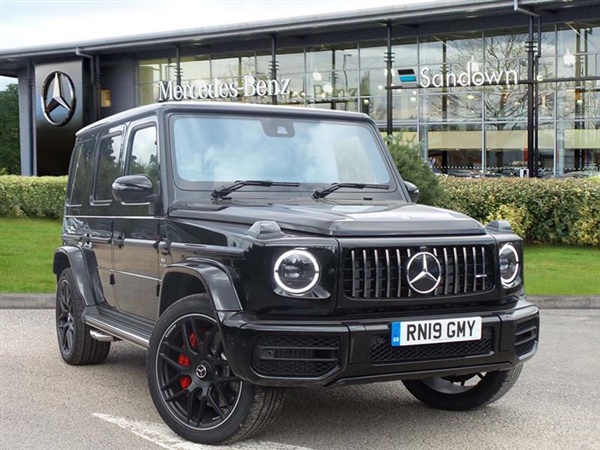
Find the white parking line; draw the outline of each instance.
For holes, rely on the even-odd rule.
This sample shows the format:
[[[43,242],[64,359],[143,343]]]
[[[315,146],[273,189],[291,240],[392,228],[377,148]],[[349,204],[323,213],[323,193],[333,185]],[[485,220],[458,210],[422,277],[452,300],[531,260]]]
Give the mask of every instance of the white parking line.
[[[266,441],[250,440],[240,442],[233,445],[223,446],[217,446],[198,444],[185,440],[177,435],[169,428],[164,424],[140,421],[136,421],[120,417],[99,413],[94,413],[93,416],[116,425],[133,433],[163,448],[171,450],[216,450],[220,449],[235,450],[310,450],[313,449]]]

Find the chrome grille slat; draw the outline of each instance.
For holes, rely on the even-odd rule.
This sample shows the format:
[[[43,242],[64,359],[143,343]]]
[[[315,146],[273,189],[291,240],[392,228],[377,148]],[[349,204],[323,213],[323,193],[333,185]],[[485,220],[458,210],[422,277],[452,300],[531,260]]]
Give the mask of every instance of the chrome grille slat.
[[[482,272],[483,274],[487,274],[486,267],[485,246],[484,248],[483,246],[481,247],[482,253]],[[486,278],[482,278],[483,282],[483,286],[485,286],[486,282]]]
[[[352,274],[352,297],[356,297],[357,295],[358,279],[359,277],[357,268],[355,250],[351,251]]]
[[[407,249],[407,260],[410,260],[411,256],[411,250],[409,249]],[[408,293],[408,297],[411,297],[412,296],[412,292],[409,288]]]
[[[386,276],[387,280],[386,291],[386,298],[390,298],[391,294],[391,271],[390,256],[389,249],[385,249],[386,261]]]
[[[495,278],[492,273],[494,266],[492,257],[493,253],[491,245],[480,245],[440,245],[428,247],[390,247],[352,248],[345,251],[344,264],[344,293],[349,298],[370,300],[436,297],[463,295],[492,290]],[[406,267],[411,257],[421,251],[426,251],[434,255],[440,263],[442,280],[436,290],[428,294],[420,294],[411,290],[407,281]]]
[[[435,295],[439,295],[441,289],[442,289],[441,282],[432,294]],[[434,256],[439,260],[437,249],[438,248],[434,248],[433,251]],[[443,278],[444,275],[445,274],[441,274]]]
[[[401,297],[402,277],[401,261],[400,250],[396,249],[397,262],[398,278],[398,286],[397,293],[396,297],[399,298]]]
[[[473,264],[473,292],[476,292],[477,288],[477,261],[476,248],[474,247],[472,248]]]
[[[379,257],[377,249],[375,249],[374,252],[375,273],[375,298],[379,298],[380,283],[379,262]]]
[[[449,270],[448,257],[447,248],[444,247],[443,251],[444,255],[444,295],[448,295],[449,285]]]
[[[464,293],[467,293],[468,287],[468,264],[467,251],[466,247],[463,247],[463,255],[464,277],[463,281],[464,287]]]
[[[365,297],[368,297],[368,266],[367,253],[367,249],[363,250],[363,264],[364,262],[363,271],[363,277],[364,281],[363,282],[363,291],[365,295]]]
[[[453,272],[454,280],[454,292],[452,293],[456,293],[459,292],[458,285],[459,279],[458,260],[458,255],[456,247],[453,248],[454,262]]]

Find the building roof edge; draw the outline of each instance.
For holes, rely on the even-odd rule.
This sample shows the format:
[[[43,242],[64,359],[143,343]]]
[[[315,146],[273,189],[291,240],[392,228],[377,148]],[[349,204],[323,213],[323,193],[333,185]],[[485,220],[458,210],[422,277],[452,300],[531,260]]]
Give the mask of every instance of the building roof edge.
[[[375,22],[412,23],[420,19],[435,20],[440,17],[465,14],[471,15],[484,12],[503,11],[507,13],[514,12],[515,0],[433,0],[418,4],[405,4],[397,6],[358,10],[342,13],[334,13],[264,21],[232,24],[201,28],[163,31],[145,34],[57,44],[0,50],[0,62],[39,56],[44,57],[74,54],[78,50],[89,53],[99,53],[111,49],[134,49],[159,42],[177,44],[197,40],[279,34],[288,32],[304,30],[309,31],[327,27],[340,28],[351,24],[355,25]],[[562,0],[518,0],[518,5],[522,8],[535,10],[540,8],[547,9],[553,6],[568,7],[570,2]],[[578,0],[577,6],[587,3],[599,3],[594,0]]]

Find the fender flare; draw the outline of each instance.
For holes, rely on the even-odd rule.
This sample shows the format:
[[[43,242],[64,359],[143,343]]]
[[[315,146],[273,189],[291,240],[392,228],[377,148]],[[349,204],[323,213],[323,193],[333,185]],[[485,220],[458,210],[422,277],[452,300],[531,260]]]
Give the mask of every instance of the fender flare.
[[[173,264],[168,266],[163,273],[159,296],[160,298],[161,309],[163,300],[166,296],[165,289],[165,280],[171,274],[175,273],[188,275],[196,278],[203,285],[206,292],[211,299],[213,308],[216,313],[223,312],[242,311],[242,306],[240,300],[232,279],[225,266],[210,260],[189,260],[182,262]]]
[[[76,287],[83,299],[86,306],[94,306],[104,301],[102,293],[100,289],[100,280],[97,271],[90,269],[98,266],[93,252],[88,251],[78,246],[66,245],[60,247],[55,250],[53,262],[53,271],[58,278],[63,269],[70,266],[76,282]],[[64,265],[64,258],[68,259],[68,265]]]

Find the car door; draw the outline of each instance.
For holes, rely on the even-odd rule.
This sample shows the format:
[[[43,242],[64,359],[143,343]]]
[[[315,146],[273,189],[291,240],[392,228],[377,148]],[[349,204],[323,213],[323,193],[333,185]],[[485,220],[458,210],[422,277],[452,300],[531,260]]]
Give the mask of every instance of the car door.
[[[124,127],[119,126],[101,132],[97,141],[97,146],[95,156],[95,168],[90,196],[90,206],[87,214],[79,218],[84,221],[86,229],[81,233],[82,244],[86,248],[93,250],[96,260],[98,273],[104,297],[109,306],[116,306],[116,300],[114,288],[112,239],[113,235],[113,216],[115,209],[115,202],[112,195],[112,181],[121,174],[121,159]]]
[[[158,314],[159,265],[160,218],[154,214],[154,203],[148,202],[141,204],[121,204],[119,211],[114,220],[113,240],[115,288],[119,309],[130,314],[152,320],[157,320]],[[131,124],[127,133],[124,175],[145,174],[151,179],[154,187],[154,193],[158,193],[159,185],[159,169],[156,120],[152,118],[138,121]]]

